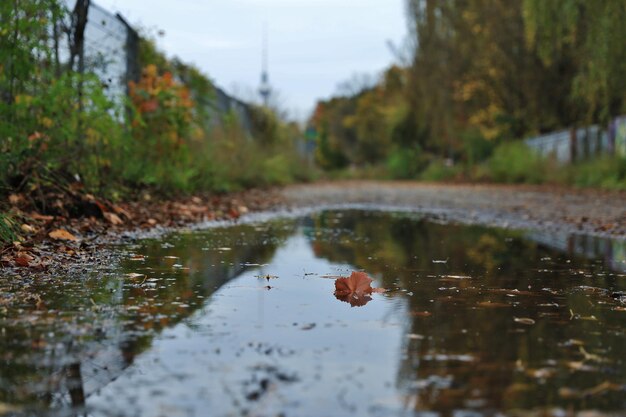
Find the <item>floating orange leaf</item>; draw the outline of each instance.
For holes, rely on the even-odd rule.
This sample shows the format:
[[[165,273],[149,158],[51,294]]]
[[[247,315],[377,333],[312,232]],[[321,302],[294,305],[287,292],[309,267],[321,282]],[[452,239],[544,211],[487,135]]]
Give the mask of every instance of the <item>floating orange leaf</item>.
[[[351,306],[362,306],[371,300],[370,294],[374,292],[384,292],[384,288],[372,288],[371,285],[372,280],[365,272],[358,272],[354,271],[349,277],[341,277],[335,280],[335,293],[336,298],[342,301],[350,303]]]

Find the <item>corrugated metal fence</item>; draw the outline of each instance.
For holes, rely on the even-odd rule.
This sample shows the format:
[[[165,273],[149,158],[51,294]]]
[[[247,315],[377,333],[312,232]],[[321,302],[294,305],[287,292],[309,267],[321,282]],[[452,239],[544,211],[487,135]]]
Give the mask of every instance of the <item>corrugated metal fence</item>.
[[[101,79],[108,96],[112,101],[121,104],[127,94],[129,81],[138,79],[141,67],[139,60],[139,35],[120,14],[113,14],[91,1],[88,11],[88,19],[85,29],[85,41],[83,54],[85,71],[94,73]],[[220,125],[222,118],[226,115],[235,115],[243,130],[248,133],[252,133],[252,119],[249,105],[229,95],[219,88],[214,87],[214,96],[209,101],[212,124]],[[69,55],[69,51],[60,51],[65,58]],[[73,2],[68,0],[69,7]]]
[[[626,272],[626,241],[615,239],[614,240],[579,234],[557,233],[550,231],[534,231],[526,233],[525,237],[543,246],[558,250],[560,252],[568,254],[582,256],[589,259],[595,259],[599,258],[603,259],[609,264],[611,268],[617,271]]]
[[[140,71],[140,65],[138,59],[139,35],[119,14],[114,15],[92,2],[88,10],[88,20],[85,29],[84,61],[86,71],[95,73],[102,81],[109,98],[119,104],[127,93],[128,81],[138,79]]]
[[[563,130],[526,139],[525,143],[540,154],[546,156],[554,156],[559,162],[566,163],[581,161],[605,154],[626,156],[626,116],[621,116],[612,120],[608,129],[602,129],[598,124],[582,128]]]
[[[250,106],[243,102],[226,94],[223,90],[218,87],[214,87],[215,96],[213,102],[211,114],[211,124],[219,124],[223,115],[230,114],[234,114],[239,122],[243,130],[248,133],[252,133],[252,120]]]

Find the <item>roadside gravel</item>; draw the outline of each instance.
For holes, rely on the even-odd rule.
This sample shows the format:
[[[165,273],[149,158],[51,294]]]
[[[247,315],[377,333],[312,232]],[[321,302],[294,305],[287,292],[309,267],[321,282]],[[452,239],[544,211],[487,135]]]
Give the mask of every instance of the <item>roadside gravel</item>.
[[[389,181],[341,181],[334,182],[293,185],[282,189],[256,190],[222,196],[207,196],[165,201],[144,200],[109,206],[95,200],[87,206],[102,211],[99,218],[93,215],[71,218],[60,215],[43,215],[15,206],[15,212],[22,213],[28,223],[21,226],[29,232],[22,241],[0,248],[0,275],[22,274],[24,270],[52,275],[67,274],[78,265],[85,267],[94,263],[109,263],[104,259],[110,252],[101,250],[111,244],[152,236],[156,236],[185,227],[200,227],[207,221],[235,221],[248,212],[277,212],[286,209],[318,210],[324,208],[361,207],[412,211],[421,213],[436,221],[483,225],[517,229],[527,229],[558,233],[578,233],[626,240],[626,192],[614,192],[565,188],[494,185],[455,185]],[[53,237],[59,232],[69,235],[64,238]],[[25,199],[16,198],[17,204]]]
[[[233,223],[247,212],[277,213],[292,210],[294,215],[312,210],[327,208],[365,207],[419,212],[436,221],[536,230],[547,233],[577,233],[626,240],[626,192],[614,192],[548,187],[489,185],[452,185],[409,182],[343,181],[288,186],[282,189],[255,190],[218,197],[214,196],[197,197],[168,201],[138,201],[113,207],[120,214],[115,216],[69,218],[35,213],[25,214],[30,220],[27,229],[33,231],[22,241],[0,248],[0,313],[16,307],[38,309],[42,301],[37,292],[37,285],[47,281],[62,284],[75,280],[81,281],[89,271],[97,271],[117,263],[120,254],[111,245],[150,236],[154,237],[186,227],[201,227],[205,222],[219,220]],[[59,228],[68,231],[77,240],[54,240],[49,233]]]
[[[362,205],[406,209],[427,214],[443,220],[471,224],[479,224],[518,229],[534,229],[566,233],[577,233],[626,239],[626,192],[593,190],[546,186],[477,185],[426,183],[391,181],[342,181],[288,186],[281,191],[281,197],[289,207],[305,207]]]

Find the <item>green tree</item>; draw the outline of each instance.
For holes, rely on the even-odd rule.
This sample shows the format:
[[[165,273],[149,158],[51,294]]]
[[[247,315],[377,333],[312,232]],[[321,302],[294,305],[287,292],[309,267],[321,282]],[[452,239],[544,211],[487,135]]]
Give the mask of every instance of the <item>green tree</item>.
[[[626,2],[622,0],[596,0],[592,2],[583,0],[554,0],[550,1],[532,0],[524,0],[524,15],[529,43],[537,46],[541,58],[546,65],[555,65],[566,56],[575,69],[575,76],[570,87],[570,99],[582,102],[587,122],[605,122],[611,117],[626,111],[626,24]]]

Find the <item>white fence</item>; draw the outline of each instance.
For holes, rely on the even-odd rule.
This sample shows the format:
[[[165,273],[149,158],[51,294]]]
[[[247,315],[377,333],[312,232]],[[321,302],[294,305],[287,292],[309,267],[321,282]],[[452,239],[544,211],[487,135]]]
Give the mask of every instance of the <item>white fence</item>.
[[[527,238],[541,245],[558,251],[565,254],[580,256],[589,259],[603,259],[609,267],[613,270],[621,273],[626,272],[626,240],[612,239],[608,239],[584,235],[561,233],[557,233],[545,231],[533,231],[526,234]]]
[[[589,159],[604,154],[614,154],[626,156],[626,116],[621,116],[612,120],[607,131],[595,125],[582,128],[563,130],[526,139],[525,143],[532,149],[545,156],[552,156],[561,163],[569,163]]]

